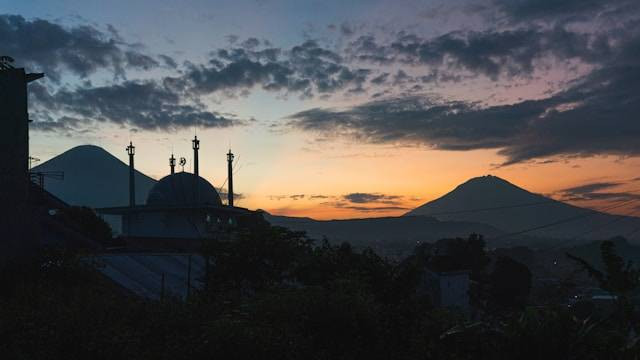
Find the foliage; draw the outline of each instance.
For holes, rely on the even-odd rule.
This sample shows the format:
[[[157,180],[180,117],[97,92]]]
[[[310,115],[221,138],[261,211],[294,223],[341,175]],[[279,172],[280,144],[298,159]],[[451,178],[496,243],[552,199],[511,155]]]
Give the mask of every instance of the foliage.
[[[188,302],[148,301],[130,296],[85,265],[73,253],[47,253],[32,263],[9,266],[0,270],[0,351],[6,359],[41,359],[45,358],[94,359],[132,358],[139,359],[255,359],[418,359],[635,359],[640,352],[640,342],[613,321],[578,320],[567,307],[515,310],[498,317],[486,317],[480,321],[470,321],[459,314],[435,308],[416,292],[417,278],[427,259],[418,255],[396,265],[370,251],[357,252],[347,244],[334,246],[325,241],[315,247],[303,234],[260,225],[247,233],[234,234],[234,239],[212,241],[206,251],[217,271],[209,273],[209,289],[195,294]],[[490,274],[509,272],[519,266],[503,259]],[[423,245],[415,253],[424,254],[428,249]]]
[[[488,300],[490,305],[494,310],[499,309],[523,309],[527,304],[532,281],[532,275],[528,268],[524,265],[508,257],[501,256],[496,259],[493,270],[489,276],[488,289]]]
[[[617,301],[617,310],[615,315],[627,324],[627,328],[632,325],[634,307],[631,301],[631,297],[640,290],[640,268],[636,268],[631,260],[625,264],[625,260],[616,253],[614,241],[609,240],[602,242],[600,246],[602,262],[604,269],[600,270],[583,259],[568,253],[566,255],[581,266],[592,278],[596,280],[600,288],[615,296]]]
[[[111,227],[90,208],[82,206],[72,206],[59,209],[54,216],[55,219],[85,236],[104,245],[109,246],[112,242],[113,235]]]

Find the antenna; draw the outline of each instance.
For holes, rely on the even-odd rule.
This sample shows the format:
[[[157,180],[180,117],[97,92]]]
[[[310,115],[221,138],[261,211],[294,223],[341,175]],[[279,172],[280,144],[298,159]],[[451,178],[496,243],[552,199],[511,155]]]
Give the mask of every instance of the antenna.
[[[173,153],[172,151],[171,157],[169,159],[170,170],[170,174],[174,175],[175,171],[176,160]]]
[[[233,165],[234,155],[231,151],[231,149],[230,148],[228,154],[227,152],[228,172],[228,192],[227,190],[228,198],[228,205],[230,206],[234,206],[233,182]]]
[[[131,208],[135,207],[135,174],[134,165],[135,145],[134,147],[131,141],[129,145],[126,149],[127,153],[129,156],[129,195],[130,199],[129,200],[129,204]]]
[[[194,136],[194,140],[192,140],[192,147],[194,152],[193,165],[193,173],[197,176],[199,176],[199,167],[198,154],[200,147],[200,142],[197,137],[198,136]]]
[[[40,160],[40,159],[36,157],[29,156],[29,170],[31,170],[32,166],[33,163],[41,161]]]
[[[14,59],[9,56],[0,56],[0,70],[7,70],[14,69],[13,65],[12,64],[14,61]]]

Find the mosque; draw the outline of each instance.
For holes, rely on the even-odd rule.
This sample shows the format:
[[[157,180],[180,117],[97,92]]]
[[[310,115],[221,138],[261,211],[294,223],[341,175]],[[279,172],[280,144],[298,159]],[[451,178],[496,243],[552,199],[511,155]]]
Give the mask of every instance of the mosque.
[[[134,162],[135,148],[131,142],[126,149],[129,156],[129,206],[96,209],[101,215],[120,215],[122,225],[122,233],[128,248],[189,250],[201,245],[202,240],[219,236],[243,223],[243,219],[250,219],[256,213],[247,209],[234,206],[233,185],[233,165],[234,155],[231,151],[227,154],[228,174],[228,200],[226,206],[213,185],[199,175],[198,155],[200,143],[196,136],[192,142],[194,154],[193,173],[184,172],[185,159],[181,158],[180,163],[183,167],[182,171],[175,172],[176,160],[172,154],[169,160],[170,173],[155,184],[149,192],[145,204],[141,205],[135,203]]]

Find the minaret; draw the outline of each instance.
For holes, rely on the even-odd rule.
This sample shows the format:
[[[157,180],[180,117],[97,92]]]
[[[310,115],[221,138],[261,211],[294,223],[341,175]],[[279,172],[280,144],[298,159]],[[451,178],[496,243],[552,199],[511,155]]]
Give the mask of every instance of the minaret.
[[[233,185],[233,165],[234,155],[229,148],[229,151],[227,155],[228,167],[228,205],[230,206],[234,206]]]
[[[194,152],[194,174],[199,177],[199,172],[198,155],[198,151],[200,147],[200,142],[197,138],[197,136],[194,136],[194,140],[192,140],[192,145]]]
[[[129,156],[129,205],[131,208],[135,207],[135,175],[134,162],[135,148],[131,141],[129,145],[126,149]]]
[[[170,173],[171,174],[173,175],[175,172],[176,159],[175,158],[172,152],[170,159],[169,157]]]

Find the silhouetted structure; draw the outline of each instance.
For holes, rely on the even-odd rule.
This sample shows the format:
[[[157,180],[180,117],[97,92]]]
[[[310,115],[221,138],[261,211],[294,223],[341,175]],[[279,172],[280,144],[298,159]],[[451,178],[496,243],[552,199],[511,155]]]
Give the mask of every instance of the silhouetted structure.
[[[195,136],[193,141],[192,139],[192,146],[194,153],[194,171],[193,173],[197,176],[199,176],[199,163],[198,154],[200,146],[200,142],[197,138],[197,136]]]
[[[27,99],[27,84],[43,77],[43,73],[26,73],[23,68],[15,68],[10,64],[14,61],[9,57],[3,55],[0,59],[0,113],[3,129],[1,133],[0,150],[3,156],[3,164],[0,170],[0,185],[2,189],[0,197],[0,227],[3,237],[0,247],[0,258],[15,253],[24,252],[34,238],[33,220],[30,207],[28,206],[30,183],[28,171],[29,156],[28,133],[28,125],[29,121]]]
[[[161,250],[191,250],[199,247],[202,239],[215,237],[238,225],[239,218],[250,216],[255,212],[233,206],[233,197],[229,197],[229,205],[225,206],[214,186],[198,175],[198,151],[200,147],[200,142],[196,136],[192,142],[194,153],[194,173],[185,172],[183,167],[182,172],[174,172],[175,160],[173,153],[170,159],[170,174],[159,180],[150,191],[145,204],[125,207],[115,207],[98,209],[99,213],[106,215],[120,215],[122,220],[122,233],[126,236],[128,244],[131,248]],[[227,155],[229,175],[229,191],[233,192],[232,177],[233,154],[229,151]],[[127,149],[130,157],[130,168],[133,173],[133,147],[131,143]],[[181,159],[180,164],[184,165],[185,161]]]
[[[27,98],[27,84],[43,77],[43,73],[26,73],[23,68],[14,68],[11,64],[14,60],[3,55],[0,59],[0,114],[3,127],[1,134],[0,148],[5,162],[0,171],[0,230],[2,234],[0,241],[0,263],[7,259],[19,260],[26,259],[35,254],[42,246],[51,247],[67,247],[100,248],[99,244],[81,234],[70,226],[61,222],[54,216],[58,210],[69,207],[66,203],[43,189],[44,177],[63,178],[63,174],[57,171],[30,173],[29,160],[29,121]]]
[[[129,207],[135,207],[135,173],[134,162],[135,148],[131,141],[129,145],[126,149],[129,156]]]
[[[169,157],[170,174],[174,174],[175,172],[176,159],[175,158],[173,153],[172,152],[170,159]]]
[[[234,154],[233,154],[230,149],[227,155],[228,171],[228,205],[230,206],[234,206],[233,180],[233,166]]]
[[[470,313],[470,300],[469,296],[470,282],[470,272],[465,270],[461,271],[436,272],[426,269],[423,275],[422,282],[419,290],[422,291],[430,297],[433,304],[440,307],[450,308],[454,308],[466,314]]]
[[[43,77],[43,73],[26,73],[24,69],[11,67],[12,58],[7,57],[0,57],[0,107],[2,114],[3,131],[1,133],[0,150],[3,155],[4,165],[0,168],[1,173],[0,178],[2,182],[3,196],[2,203],[13,207],[17,204],[25,204],[28,196],[29,183],[28,170],[29,159],[28,126],[29,121],[27,99],[27,84]]]

